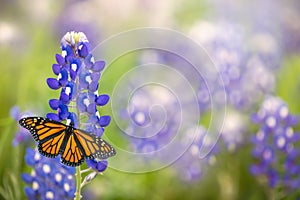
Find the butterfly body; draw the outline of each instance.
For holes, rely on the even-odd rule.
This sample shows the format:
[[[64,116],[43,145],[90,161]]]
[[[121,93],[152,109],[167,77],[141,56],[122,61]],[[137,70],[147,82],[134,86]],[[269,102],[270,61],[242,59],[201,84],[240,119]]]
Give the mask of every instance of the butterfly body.
[[[77,166],[81,164],[86,159],[102,160],[115,155],[116,153],[113,147],[101,138],[82,130],[74,128],[73,126],[64,124],[47,118],[37,117],[27,117],[19,120],[20,125],[29,130],[33,137],[36,142],[38,142],[38,149],[41,154],[47,157],[53,158],[61,154],[61,162],[66,165],[71,166]]]

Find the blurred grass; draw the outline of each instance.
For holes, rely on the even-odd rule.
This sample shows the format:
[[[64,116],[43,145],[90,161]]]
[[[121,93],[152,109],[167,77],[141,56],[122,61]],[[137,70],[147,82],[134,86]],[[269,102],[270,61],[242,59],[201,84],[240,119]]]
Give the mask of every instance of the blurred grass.
[[[1,183],[0,188],[0,197],[7,199],[20,199],[22,190],[19,189],[23,186],[20,180],[20,175],[22,168],[22,164],[24,152],[20,152],[20,148],[12,148],[12,142],[16,128],[15,129],[14,123],[12,119],[2,119],[1,121],[0,152],[0,158],[2,159],[0,167],[0,179]]]
[[[280,96],[288,105],[292,113],[300,115],[300,106],[299,102],[300,96],[300,57],[296,55],[286,57],[281,68],[278,74],[278,79],[276,92],[278,96]]]
[[[184,27],[189,27],[195,23],[204,16],[207,15],[210,10],[209,9],[208,2],[203,1],[203,2],[200,3],[198,0],[191,0],[185,2],[184,7],[182,4],[178,4],[176,8],[174,13],[174,17],[177,23],[186,26]]]
[[[47,107],[47,100],[49,97],[49,89],[48,89],[45,81],[47,76],[51,74],[51,63],[54,62],[53,42],[49,40],[49,36],[42,30],[35,32],[32,38],[32,46],[25,48],[28,50],[22,54],[18,55],[10,51],[0,48],[0,56],[1,54],[0,64],[5,67],[0,68],[1,79],[0,80],[0,90],[2,93],[2,98],[0,98],[1,111],[0,128],[1,132],[0,137],[0,156],[2,160],[0,167],[0,178],[1,182],[0,189],[0,194],[3,199],[24,199],[25,197],[23,191],[24,184],[21,180],[21,173],[26,171],[26,167],[24,161],[24,157],[25,151],[24,146],[13,147],[12,142],[18,125],[9,115],[10,108],[15,105],[20,106],[22,111],[29,110],[34,113],[38,114],[42,114]],[[47,40],[49,44],[45,43]]]

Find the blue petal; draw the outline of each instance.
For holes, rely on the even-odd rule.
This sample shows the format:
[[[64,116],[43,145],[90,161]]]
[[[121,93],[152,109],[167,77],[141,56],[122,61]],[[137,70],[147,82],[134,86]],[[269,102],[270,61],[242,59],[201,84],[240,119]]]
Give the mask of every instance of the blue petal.
[[[31,188],[27,186],[24,188],[24,190],[25,194],[28,199],[34,199],[36,195],[34,190]]]
[[[70,62],[70,71],[73,71],[71,70],[78,72],[81,66],[81,60],[79,59],[72,59]],[[76,70],[73,70],[72,68],[72,64],[75,64],[76,66]]]
[[[77,92],[76,86],[74,82],[68,82],[68,85],[67,83],[66,88],[69,87],[70,88],[70,92],[69,97],[70,95],[70,100],[74,100],[72,99],[76,98]]]
[[[66,93],[62,91],[60,95],[60,99],[63,103],[68,104],[70,102],[70,98]]]
[[[70,118],[71,122],[76,129],[78,126],[78,119],[76,114],[72,112],[70,112],[68,118],[69,120]]]
[[[98,81],[94,81],[90,83],[88,88],[90,92],[94,92],[98,90]]]
[[[87,110],[88,113],[93,114],[96,112],[96,104],[94,103],[92,103],[88,105]]]
[[[77,72],[72,70],[71,68],[70,72],[70,76],[72,80],[75,80],[77,75]]]
[[[85,130],[90,133],[94,133],[95,131],[95,125],[90,124],[89,120],[87,121],[89,122],[88,125],[85,126]]]
[[[54,78],[48,78],[47,81],[48,86],[52,89],[56,90],[60,88],[61,86],[58,81]]]
[[[90,115],[88,121],[90,123],[97,123],[98,121],[98,117],[95,115]]]
[[[55,121],[61,121],[58,115],[54,113],[48,113],[46,116],[46,118],[51,119]]]
[[[68,82],[68,84],[64,87],[62,89],[60,95],[60,99],[63,103],[67,104],[71,101],[70,100],[75,98],[76,96],[76,85],[72,82]]]
[[[274,188],[277,184],[278,182],[278,173],[274,170],[271,169],[267,174],[270,187]]]
[[[59,54],[56,54],[56,60],[59,65],[63,65],[65,63],[65,59]]]
[[[96,130],[94,132],[95,135],[99,137],[101,137],[103,135],[104,129],[105,128],[100,127],[102,128],[96,128]]]
[[[62,104],[62,102],[60,100],[56,99],[51,99],[50,101],[49,99],[49,103],[50,107],[54,110],[57,110],[60,104]]]
[[[96,95],[92,92],[88,92],[88,97],[90,101],[91,102],[95,102],[96,100]]]
[[[81,72],[79,75],[79,88],[83,89],[87,89],[88,87],[88,82],[86,81],[86,77],[91,74],[86,72]]]
[[[75,174],[76,170],[76,169],[77,168],[64,165],[60,165],[65,169],[66,169],[68,174],[73,175]]]
[[[22,173],[21,176],[22,179],[25,183],[30,184],[33,182],[34,178],[34,176],[33,178],[30,174],[24,173]]]
[[[108,164],[109,163],[105,160],[102,160],[98,162],[97,162],[94,160],[87,159],[86,161],[87,165],[93,169],[98,172],[102,172],[107,168]]]
[[[96,72],[95,72],[91,74],[92,81],[97,82],[99,82],[100,77],[100,73]]]
[[[59,106],[58,113],[60,119],[65,119],[69,116],[68,107],[65,105],[63,104]]]
[[[33,149],[29,148],[27,148],[26,151],[25,160],[26,164],[30,166],[34,166],[35,164],[34,155],[35,157],[35,151]]]
[[[64,51],[66,51],[66,54],[65,58],[70,64],[70,62],[73,58],[74,57],[74,53],[72,47],[68,45],[67,45],[61,49]]]
[[[68,192],[64,187],[64,192],[63,190],[64,193],[68,198],[65,199],[74,199],[75,190],[76,188],[74,184],[74,182],[69,182],[64,184],[68,184],[70,186]],[[73,168],[75,169],[74,166]]]
[[[60,85],[65,86],[67,84],[68,80],[68,73],[66,69],[64,67],[60,72],[61,78],[59,80]]]
[[[85,57],[89,54],[88,49],[88,47],[84,44],[83,43],[80,49],[78,49],[79,56],[81,57]]]
[[[96,98],[96,101],[97,105],[102,106],[106,105],[108,102],[110,98],[109,95],[105,94],[103,94],[101,95]]]
[[[77,103],[77,106],[80,112],[86,112],[87,107],[86,106],[84,103],[84,101],[87,97],[87,94],[85,93],[80,93],[78,96],[76,103]]]
[[[54,73],[54,74],[58,75],[60,72],[60,65],[58,64],[54,64],[52,65],[52,69]]]
[[[99,72],[103,70],[105,66],[105,61],[96,61],[94,65],[92,66],[92,70],[96,72]]]
[[[105,127],[109,124],[111,120],[110,116],[101,116],[99,120],[99,124],[101,127]]]
[[[87,69],[91,69],[94,64],[94,62],[92,62],[93,57],[90,53],[89,56],[88,54],[84,60],[84,64],[85,63]]]
[[[55,164],[55,160],[50,158],[44,157],[43,158],[43,159],[41,163],[40,164],[39,169],[36,168],[36,172],[38,177],[39,175],[45,178],[47,177],[47,178],[52,176],[55,171],[56,167]]]

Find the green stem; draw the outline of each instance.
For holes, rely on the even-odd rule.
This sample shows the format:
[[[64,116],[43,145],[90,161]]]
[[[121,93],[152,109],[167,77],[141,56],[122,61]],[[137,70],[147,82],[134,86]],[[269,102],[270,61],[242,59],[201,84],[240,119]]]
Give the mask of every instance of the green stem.
[[[92,169],[90,168],[86,168],[88,169],[81,170],[81,174],[92,171]]]
[[[76,166],[76,172],[75,176],[76,182],[76,189],[75,196],[74,200],[80,200],[81,198],[81,178],[82,180],[81,176],[81,172],[80,167],[79,165],[77,168]]]
[[[81,195],[81,183],[82,179],[81,174],[81,170],[80,165],[76,167],[76,172],[75,176],[76,182],[76,189],[75,196],[74,200],[80,200],[82,196]],[[75,102],[76,112],[76,113],[78,117],[78,127],[80,127],[80,112]],[[76,88],[78,92],[78,77],[76,77]],[[76,94],[76,98],[77,100],[77,96]]]

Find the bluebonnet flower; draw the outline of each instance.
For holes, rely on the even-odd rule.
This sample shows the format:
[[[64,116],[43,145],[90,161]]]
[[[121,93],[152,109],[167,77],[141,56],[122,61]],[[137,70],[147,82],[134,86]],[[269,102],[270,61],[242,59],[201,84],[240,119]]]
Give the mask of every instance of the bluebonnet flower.
[[[13,140],[13,146],[16,146],[20,144],[20,143],[25,144],[25,145],[30,143],[31,141],[32,143],[32,138],[30,134],[27,129],[24,128],[20,126],[18,126],[18,131],[17,131]],[[23,113],[21,113],[19,107],[15,106],[11,108],[10,112],[10,116],[17,122],[23,117],[32,115],[31,114],[31,113],[27,111]]]
[[[25,160],[26,164],[32,168],[31,173],[22,173],[22,180],[29,185],[24,188],[27,199],[33,200],[38,199],[71,199],[74,197],[75,189],[75,182],[74,180],[75,168],[70,167],[61,165],[59,158],[48,158],[40,155],[39,151],[28,148],[26,149]]]
[[[121,111],[114,116],[120,116],[118,123],[124,132],[129,144],[129,160],[134,160],[134,165],[127,169],[136,172],[147,172],[171,165],[184,153],[192,141],[185,141],[185,134],[188,129],[199,122],[199,113],[197,99],[190,86],[180,73],[178,73],[177,68],[163,66],[151,63],[149,66],[148,64],[138,66],[133,73],[125,74],[129,76],[119,82],[119,89],[125,93],[130,94],[130,99],[128,102],[127,96],[120,99],[113,110]],[[148,56],[157,55],[159,57],[168,53],[158,53],[151,50],[147,51],[141,54],[143,64],[147,61]]]
[[[217,69],[218,73],[207,76],[203,78],[198,87],[198,96],[199,104],[203,111],[207,113],[213,111],[213,107],[222,108],[227,107],[228,114],[224,120],[224,128],[221,132],[221,138],[224,142],[226,147],[230,150],[234,150],[241,145],[244,141],[246,131],[250,125],[245,116],[248,111],[252,110],[265,95],[273,92],[275,87],[275,73],[279,66],[281,56],[278,43],[276,39],[271,33],[266,30],[255,30],[251,31],[251,35],[247,35],[245,31],[237,24],[233,24],[229,22],[223,22],[213,23],[204,21],[200,21],[190,30],[190,35],[203,46],[211,57]],[[226,99],[218,97],[223,90],[226,94]],[[217,75],[222,77],[223,85],[216,80]]]
[[[255,30],[249,37],[239,25],[232,24],[228,22],[212,23],[203,21],[196,24],[190,31],[190,35],[204,46],[208,53],[211,57],[223,81],[224,86],[220,84],[214,84],[215,86],[208,88],[206,82],[211,83],[216,82],[215,77],[218,75],[213,75],[210,77],[204,77],[203,81],[199,86],[199,103],[203,108],[210,109],[211,100],[217,99],[216,105],[224,106],[226,103],[223,99],[213,98],[218,96],[220,90],[225,90],[227,97],[227,102],[233,108],[245,111],[249,110],[266,94],[271,93],[274,89],[275,77],[274,70],[278,68],[280,59],[279,44],[270,32]],[[256,77],[264,77],[259,79]]]
[[[218,151],[218,147],[216,145],[203,159],[200,155],[201,148],[208,146],[210,142],[212,142],[208,134],[206,129],[202,126],[196,126],[189,129],[185,134],[186,140],[192,139],[193,143],[190,146],[178,160],[172,165],[178,172],[180,178],[184,181],[196,181],[200,179],[209,168],[213,166],[216,162],[216,155]],[[204,135],[208,135],[207,139],[204,143]]]
[[[87,165],[91,167],[91,168],[97,172],[101,172],[105,171],[108,165],[108,162],[105,160],[104,160],[101,162],[97,162],[93,160],[87,160],[86,163],[87,161]]]
[[[101,116],[97,108],[97,107],[106,105],[109,100],[109,96],[105,94],[99,95],[98,90],[100,75],[105,65],[105,61],[96,61],[91,53],[91,46],[84,33],[80,32],[76,32],[72,31],[65,34],[61,41],[62,54],[56,54],[56,63],[52,67],[53,71],[57,78],[48,78],[47,83],[50,88],[54,90],[60,89],[60,95],[58,99],[52,99],[48,102],[51,108],[57,112],[53,113],[48,113],[46,117],[58,121],[67,120],[67,123],[71,123],[76,128],[81,128],[98,136],[102,136],[104,129],[110,122],[110,116]],[[91,160],[91,162],[86,163],[93,168],[98,169]],[[106,161],[99,161],[102,162],[106,163]]]
[[[223,15],[221,17],[226,16],[227,20],[235,21],[237,18],[251,28],[256,29],[267,31],[274,38],[278,41],[281,46],[282,53],[286,54],[291,53],[299,53],[300,48],[300,30],[299,17],[300,9],[298,0],[292,0],[288,2],[275,1],[270,1],[266,0],[266,1],[236,2],[225,2],[215,1],[212,6],[216,8],[215,13]],[[263,45],[269,42],[268,41],[264,41],[259,44]],[[269,8],[267,13],[265,8]],[[277,58],[273,61],[277,62]],[[278,51],[278,48],[273,49]],[[255,11],[255,14],[252,12]]]
[[[298,146],[300,137],[299,133],[294,131],[294,127],[298,124],[298,118],[290,113],[287,104],[285,103],[278,97],[268,96],[263,102],[258,112],[252,116],[252,120],[260,126],[258,131],[252,139],[253,147],[252,154],[255,159],[255,163],[250,168],[251,173],[256,176],[266,178],[270,187],[274,188],[277,187],[281,187],[286,190],[293,191],[300,187],[300,175],[299,177],[300,164],[297,160],[300,150]]]
[[[298,18],[299,20],[300,15],[300,11],[299,2],[295,0],[293,0],[288,3],[289,4],[283,3],[280,6],[279,18],[280,17],[280,26],[282,33],[282,42],[284,46],[285,52],[285,53],[298,54],[299,54],[300,50],[300,24]]]
[[[141,88],[137,91],[135,93],[131,100],[131,101],[127,108],[128,116],[132,120],[126,129],[126,131],[129,135],[134,137],[130,138],[133,149],[135,152],[146,153],[150,154],[157,151],[162,148],[166,145],[171,142],[174,137],[179,126],[178,123],[180,120],[179,111],[174,108],[179,104],[173,96],[171,96],[167,90],[163,88],[154,87],[150,87]],[[158,105],[162,108],[164,112],[158,107],[152,107],[152,105]]]

